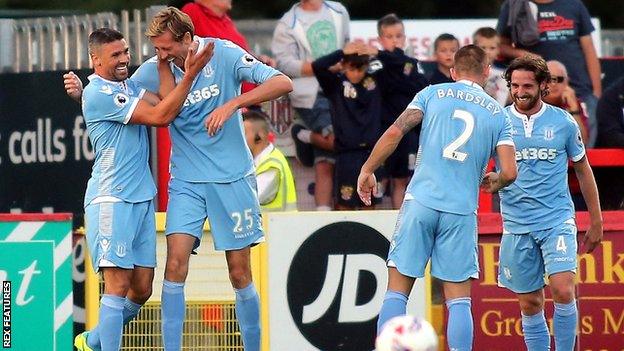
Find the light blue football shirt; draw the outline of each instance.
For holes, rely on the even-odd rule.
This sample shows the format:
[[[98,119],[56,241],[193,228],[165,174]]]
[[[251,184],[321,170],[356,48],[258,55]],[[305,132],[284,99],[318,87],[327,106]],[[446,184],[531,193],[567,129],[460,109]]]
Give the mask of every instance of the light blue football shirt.
[[[240,94],[241,82],[248,81],[259,84],[280,73],[276,70],[258,61],[251,55],[230,41],[210,38],[194,38],[200,42],[199,51],[210,41],[215,41],[214,55],[195,80],[180,113],[169,127],[172,141],[172,150],[170,168],[171,176],[189,182],[232,182],[252,173],[254,169],[252,157],[245,140],[243,123],[240,111],[236,111],[234,116],[228,119],[221,130],[213,136],[208,135],[204,122],[212,111]],[[140,66],[133,76],[142,86],[151,91],[158,91],[159,80],[157,69],[157,59],[154,57]],[[177,82],[181,80],[184,74],[180,68],[171,63],[171,67]]]
[[[138,103],[145,91],[130,79],[120,82],[108,81],[95,74],[89,77],[90,83],[85,87],[82,98],[82,107],[88,133],[95,152],[95,160],[87,186],[84,203],[85,206],[91,203],[95,198],[103,196],[112,196],[121,200],[134,203],[151,200],[157,192],[148,163],[149,153],[147,127],[140,125],[132,125],[128,123]]]
[[[510,122],[506,113],[499,103],[484,92],[483,88],[477,84],[466,80],[429,86],[418,93],[407,108],[418,109],[424,113],[416,168],[407,189],[405,199],[412,198],[427,207],[440,211],[458,214],[468,214],[476,211],[480,183],[489,160],[494,153],[497,145],[513,145]]]
[[[511,119],[513,140],[516,146],[516,159],[518,167],[518,176],[514,183],[500,191],[504,231],[515,234],[521,234],[554,227],[574,217],[574,209],[569,190],[567,179],[568,159],[577,162],[585,156],[585,150],[577,123],[568,113],[561,109],[544,103],[541,109],[530,118],[520,113],[512,106],[506,108]]]

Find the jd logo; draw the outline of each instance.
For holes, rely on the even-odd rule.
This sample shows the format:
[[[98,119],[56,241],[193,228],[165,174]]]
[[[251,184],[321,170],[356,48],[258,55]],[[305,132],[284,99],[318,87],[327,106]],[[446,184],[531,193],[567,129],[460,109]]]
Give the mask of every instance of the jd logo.
[[[373,228],[357,222],[339,222],[323,227],[311,235],[301,246],[292,261],[287,280],[287,293],[290,312],[298,328],[308,341],[316,347],[324,351],[339,350],[372,350],[376,326],[377,315],[381,307],[387,282],[387,269],[385,265],[389,246],[388,240]]]

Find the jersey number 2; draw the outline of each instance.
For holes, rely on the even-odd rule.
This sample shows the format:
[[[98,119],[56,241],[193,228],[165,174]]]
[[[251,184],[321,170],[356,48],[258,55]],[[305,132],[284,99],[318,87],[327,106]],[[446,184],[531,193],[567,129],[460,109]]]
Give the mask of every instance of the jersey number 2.
[[[452,118],[457,118],[462,120],[465,124],[465,128],[461,134],[454,140],[443,149],[443,157],[454,160],[462,162],[467,158],[468,154],[464,152],[457,150],[461,147],[466,143],[471,136],[474,130],[474,116],[470,112],[463,110],[454,110]]]

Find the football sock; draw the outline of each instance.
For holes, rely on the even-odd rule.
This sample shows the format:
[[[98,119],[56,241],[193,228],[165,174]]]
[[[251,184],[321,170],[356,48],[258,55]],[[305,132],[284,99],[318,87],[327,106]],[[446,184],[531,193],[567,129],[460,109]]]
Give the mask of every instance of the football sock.
[[[235,289],[236,301],[235,308],[245,351],[260,351],[260,323],[259,314],[260,310],[259,297],[254,285],[252,281],[247,287],[240,289]]]
[[[522,325],[525,343],[528,351],[546,351],[550,350],[550,337],[543,310],[536,314],[529,316],[522,314]]]
[[[467,297],[463,297],[445,301],[449,313],[447,329],[448,347],[454,351],[468,351],[472,350],[473,334],[473,321],[471,311],[471,298]]]
[[[100,343],[100,349],[103,351],[118,351],[121,346],[121,341],[123,330],[123,313],[125,297],[116,296],[114,295],[104,294],[101,299],[101,303],[99,313],[99,319],[97,329],[99,329]]]
[[[554,318],[553,329],[555,344],[555,349],[558,351],[572,351],[574,348],[576,336],[577,319],[578,319],[576,300],[566,304],[554,302]]]
[[[181,346],[183,324],[185,317],[185,307],[184,286],[184,282],[171,282],[164,279],[163,284],[161,299],[162,327],[162,334],[164,347],[165,351],[177,351],[181,350]]]
[[[394,317],[406,314],[406,308],[408,296],[399,291],[388,290],[385,295],[381,309],[378,319],[377,326],[377,335],[380,334],[383,326],[386,322]]]
[[[127,298],[126,298],[124,303],[123,310],[123,325],[126,325],[136,317],[142,305],[135,303]],[[100,330],[96,326],[88,335],[87,342],[88,346],[96,351],[100,351]]]

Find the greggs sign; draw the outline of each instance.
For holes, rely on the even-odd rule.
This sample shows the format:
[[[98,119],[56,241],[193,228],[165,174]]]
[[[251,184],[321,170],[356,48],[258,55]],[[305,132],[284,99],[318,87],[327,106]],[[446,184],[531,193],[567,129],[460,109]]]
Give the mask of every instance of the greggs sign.
[[[577,295],[579,311],[579,321],[577,331],[577,349],[584,351],[624,351],[624,227],[624,213],[619,213],[615,216],[608,215],[610,220],[619,217],[619,223],[605,221],[605,230],[602,244],[592,254],[578,254],[577,284]],[[525,349],[522,331],[520,310],[515,294],[506,289],[497,287],[497,278],[499,257],[500,235],[480,235],[479,239],[480,253],[481,279],[473,283],[472,290],[473,312],[475,328],[475,345],[479,345],[479,351],[520,350]],[[546,286],[546,314],[551,334],[552,330],[553,303],[550,294]],[[578,221],[580,230],[586,229],[583,215]],[[582,242],[583,232],[579,232],[579,242]]]

